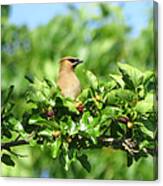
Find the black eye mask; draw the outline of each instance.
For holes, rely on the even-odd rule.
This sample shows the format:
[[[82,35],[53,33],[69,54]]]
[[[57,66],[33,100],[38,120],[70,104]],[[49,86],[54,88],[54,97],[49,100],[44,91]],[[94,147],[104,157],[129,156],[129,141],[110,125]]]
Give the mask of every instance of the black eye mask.
[[[77,59],[70,59],[68,60],[72,63],[75,63],[79,60]]]
[[[69,59],[70,62],[76,66],[78,64],[84,62],[82,60],[76,59]]]

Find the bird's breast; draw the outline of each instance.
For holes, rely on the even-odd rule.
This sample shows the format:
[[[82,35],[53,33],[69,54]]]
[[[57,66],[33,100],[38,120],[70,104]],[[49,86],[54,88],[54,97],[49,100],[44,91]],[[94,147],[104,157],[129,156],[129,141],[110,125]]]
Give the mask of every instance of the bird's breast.
[[[79,94],[81,90],[80,82],[74,72],[68,73],[63,73],[61,72],[59,76],[58,82],[58,86],[60,87],[62,94],[66,97],[72,97],[70,98],[75,99]]]

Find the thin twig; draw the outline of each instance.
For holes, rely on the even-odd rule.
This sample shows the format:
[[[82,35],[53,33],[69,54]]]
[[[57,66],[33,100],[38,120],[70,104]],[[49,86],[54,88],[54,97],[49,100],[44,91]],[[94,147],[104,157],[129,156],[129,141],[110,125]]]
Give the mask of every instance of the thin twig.
[[[17,140],[22,136],[20,134],[16,137],[15,141],[19,141]]]
[[[1,145],[1,149],[9,149],[11,147],[22,145],[29,144],[29,142],[25,140],[20,140],[18,141],[14,141],[3,143]]]

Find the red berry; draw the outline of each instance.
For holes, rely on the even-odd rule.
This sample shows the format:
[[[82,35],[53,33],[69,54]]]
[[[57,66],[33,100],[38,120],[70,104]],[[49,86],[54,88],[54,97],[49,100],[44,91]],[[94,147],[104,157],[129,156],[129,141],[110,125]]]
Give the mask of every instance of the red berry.
[[[50,111],[49,111],[46,113],[47,117],[53,117],[54,115],[54,111],[52,110]]]
[[[84,106],[81,102],[78,106],[77,104],[77,107],[76,107],[79,112],[82,113],[84,110]]]

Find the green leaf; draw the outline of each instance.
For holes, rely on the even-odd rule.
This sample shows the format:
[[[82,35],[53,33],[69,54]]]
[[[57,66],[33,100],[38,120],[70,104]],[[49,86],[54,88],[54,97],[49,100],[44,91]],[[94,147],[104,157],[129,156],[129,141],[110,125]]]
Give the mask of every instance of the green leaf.
[[[125,86],[130,89],[134,89],[136,88],[142,83],[143,79],[143,73],[137,69],[127,64],[118,63],[119,69],[122,75],[123,81],[125,82]]]
[[[67,172],[68,171],[70,166],[72,162],[76,161],[76,156],[77,154],[75,149],[69,149],[69,147],[68,143],[64,142],[63,143],[61,154],[62,161],[64,164],[64,168]]]
[[[100,9],[102,13],[103,17],[105,17],[109,16],[111,12],[108,6],[104,3],[100,3]]]
[[[54,143],[51,144],[52,156],[54,158],[56,158],[58,155],[60,149],[61,143],[61,138],[57,138]]]
[[[98,143],[97,142],[96,138],[100,136],[100,126],[98,125],[96,126],[90,125],[87,131],[87,132],[93,141],[94,144]]]
[[[15,166],[15,163],[14,162],[8,154],[3,154],[1,158],[1,161],[7,165],[10,166]]]
[[[89,130],[95,126],[91,125],[93,124],[93,118],[90,114],[90,112],[84,112],[84,113],[81,120],[80,121],[80,129],[81,131],[85,131],[87,133],[91,131]]]
[[[47,127],[51,129],[58,129],[59,128],[58,124],[55,120],[51,120],[43,119],[41,116],[33,115],[29,120],[28,124],[30,125],[34,125]]]
[[[77,123],[72,120],[71,116],[64,116],[64,117],[63,121],[60,121],[59,125],[62,132],[62,134],[64,134],[68,133],[69,135],[73,135],[78,133],[78,127],[79,127]]]
[[[143,83],[146,84],[154,77],[154,73],[151,71],[146,71],[144,74]]]
[[[49,87],[50,88],[54,86],[56,89],[56,87],[55,83],[46,78],[44,78],[44,80],[47,84]]]
[[[143,126],[140,126],[141,131],[153,139],[154,137],[154,133],[146,128],[146,127],[142,125]]]
[[[116,88],[117,84],[115,81],[110,81],[104,84],[105,90],[106,91],[108,92]]]
[[[101,121],[105,121],[105,119],[109,120],[107,119],[112,119],[117,118],[117,116],[121,115],[122,111],[120,108],[112,106],[107,106],[106,108],[102,110],[101,119]]]
[[[77,156],[77,158],[80,162],[83,167],[89,172],[91,171],[91,166],[88,160],[88,159],[87,155],[83,154],[81,156]]]
[[[4,104],[6,104],[9,100],[12,94],[14,89],[14,85],[11,85],[8,90],[8,93],[4,101]]]
[[[71,112],[73,112],[78,113],[78,109],[77,111],[75,104],[72,100],[65,99],[67,100],[64,100],[63,104],[66,108],[67,106]]]
[[[149,128],[149,130],[154,132],[156,130],[157,126],[157,113],[153,112],[149,113],[148,114],[147,112],[146,117],[141,118],[141,120],[140,120],[144,125],[148,130]]]
[[[38,135],[40,135],[52,137],[52,130],[51,130],[47,128],[43,130],[39,132],[38,131]]]
[[[122,79],[122,76],[118,75],[110,75],[111,78],[122,88],[124,88],[125,83],[124,82]]]
[[[141,85],[136,89],[139,91],[137,91],[140,98],[143,98],[145,94],[145,90],[143,85]]]
[[[37,141],[35,139],[31,139],[30,141],[29,139],[29,143],[31,147],[33,147],[37,145]]]
[[[87,100],[88,96],[89,98],[90,92],[89,94],[90,89],[89,88],[85,88],[85,90],[84,88],[78,97],[79,100],[83,100],[83,101]]]
[[[148,71],[144,73],[144,77],[143,81],[144,87],[146,91],[146,92],[155,91],[156,89],[157,82],[155,81],[157,81],[155,77],[153,72],[149,71]]]
[[[6,136],[7,138],[11,138],[12,136],[12,134],[9,129],[5,128],[6,129],[2,130],[2,135]]]
[[[133,157],[128,153],[127,154],[127,166],[130,167],[132,165],[133,161]]]
[[[91,71],[87,71],[86,74],[87,77],[90,85],[92,87],[95,89],[96,89],[98,85],[98,81],[96,77]]]
[[[142,149],[145,147],[148,147],[150,143],[148,140],[146,140],[142,141],[139,145],[139,148]]]
[[[66,171],[68,171],[71,164],[71,161],[69,159],[68,154],[66,154],[64,155],[65,161],[65,166],[64,167]]]
[[[153,140],[154,138],[154,132],[145,127],[143,123],[139,122],[135,122],[134,125],[135,123],[138,127],[139,125],[139,128],[141,131],[142,132],[146,135],[152,138]]]
[[[84,125],[87,126],[89,122],[88,117],[89,119],[90,113],[91,112],[86,111],[88,112],[84,112],[84,113],[81,120]]]
[[[117,104],[126,102],[130,104],[136,99],[136,97],[135,93],[129,90],[125,89],[115,89],[117,90],[112,90],[112,91],[106,94],[105,99],[106,99],[108,104],[112,104],[115,105]]]
[[[138,102],[134,108],[136,111],[143,114],[143,113],[152,112],[153,108],[153,103],[154,99],[153,101],[154,97],[153,99],[153,94],[149,93],[150,94],[147,94],[146,98],[143,100]]]

